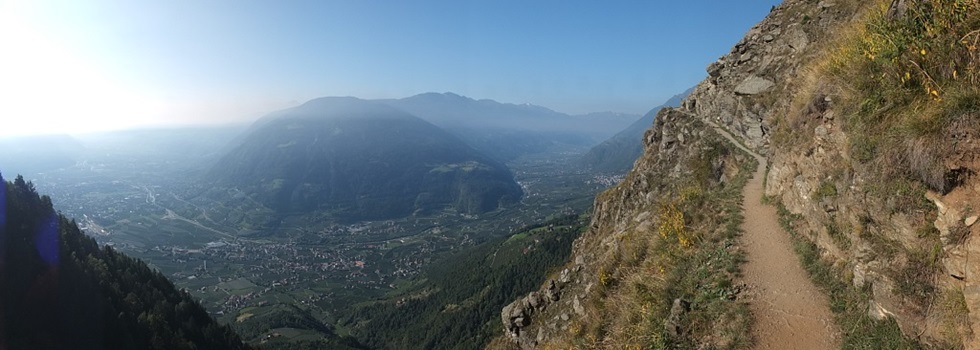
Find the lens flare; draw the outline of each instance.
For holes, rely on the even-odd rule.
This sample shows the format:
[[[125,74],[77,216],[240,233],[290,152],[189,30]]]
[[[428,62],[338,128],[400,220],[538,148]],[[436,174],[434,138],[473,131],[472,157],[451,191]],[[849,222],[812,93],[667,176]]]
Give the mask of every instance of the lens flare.
[[[0,176],[0,230],[4,229],[6,222],[6,183],[1,174]]]
[[[42,260],[50,266],[57,266],[59,262],[59,243],[58,220],[56,214],[53,214],[40,226],[39,231],[35,236],[35,246]]]
[[[0,265],[4,264],[3,263],[5,252],[6,219],[7,214],[6,209],[6,182],[0,174]]]

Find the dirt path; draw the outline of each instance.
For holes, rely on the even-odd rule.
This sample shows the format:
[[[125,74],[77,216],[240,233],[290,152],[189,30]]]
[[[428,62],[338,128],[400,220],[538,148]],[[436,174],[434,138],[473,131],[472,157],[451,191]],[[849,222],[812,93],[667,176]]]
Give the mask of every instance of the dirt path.
[[[812,283],[801,266],[789,236],[779,225],[776,208],[760,203],[764,192],[763,183],[767,163],[766,159],[744,148],[727,133],[715,126],[717,131],[736,145],[756,157],[759,164],[752,178],[743,189],[743,207],[746,221],[741,225],[743,232],[740,243],[747,255],[747,261],[743,266],[743,279],[750,289],[750,305],[755,321],[752,331],[756,349],[839,349],[839,339],[827,299]]]

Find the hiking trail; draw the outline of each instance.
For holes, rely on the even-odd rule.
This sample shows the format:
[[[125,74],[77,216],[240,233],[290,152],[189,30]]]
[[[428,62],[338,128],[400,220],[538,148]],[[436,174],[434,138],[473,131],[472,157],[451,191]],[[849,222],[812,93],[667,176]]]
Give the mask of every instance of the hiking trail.
[[[749,305],[755,321],[751,331],[755,349],[835,349],[840,347],[839,337],[827,297],[812,283],[794,251],[790,236],[779,224],[776,207],[762,203],[767,162],[765,158],[741,145],[728,132],[709,122],[716,131],[735,145],[758,159],[758,165],[752,177],[743,189],[743,208],[745,219],[741,226],[743,233],[740,239],[740,244],[745,252],[747,260],[742,267],[742,279],[749,287]]]

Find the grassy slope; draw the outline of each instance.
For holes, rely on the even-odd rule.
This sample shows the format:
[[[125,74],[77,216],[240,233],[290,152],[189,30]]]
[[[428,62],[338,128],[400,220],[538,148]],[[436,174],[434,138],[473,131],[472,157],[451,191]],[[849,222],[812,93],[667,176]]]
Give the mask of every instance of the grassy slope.
[[[757,164],[753,160],[709,130],[707,126],[689,117],[676,114],[662,120],[654,129],[655,135],[667,128],[671,132],[704,130],[704,138],[683,146],[689,150],[674,154],[649,153],[643,162],[653,173],[635,169],[619,186],[601,194],[597,199],[597,205],[610,213],[625,210],[634,226],[633,216],[650,211],[651,226],[639,225],[622,232],[591,232],[577,243],[579,255],[597,254],[595,264],[585,270],[588,276],[583,284],[595,284],[582,300],[586,316],[571,319],[564,333],[539,345],[542,349],[593,348],[744,348],[749,345],[748,328],[751,323],[747,305],[736,298],[741,288],[735,284],[743,254],[736,246],[739,225],[743,219],[740,208],[741,189]],[[682,332],[675,335],[666,331],[664,324],[675,298],[690,302],[690,310],[680,316],[677,323]],[[654,198],[635,203],[623,193],[651,190]],[[717,164],[726,164],[729,181],[722,183],[717,181]],[[667,175],[676,165],[686,174],[677,179]],[[508,340],[497,339],[491,344],[496,348],[509,348]]]
[[[913,2],[904,17],[893,19],[886,14],[890,1],[881,0],[860,4],[865,10],[851,26],[840,29],[822,55],[808,64],[787,115],[773,137],[774,146],[784,152],[798,152],[799,140],[811,139],[811,116],[804,111],[816,95],[827,95],[833,99],[833,109],[848,138],[848,160],[829,172],[860,172],[871,177],[863,189],[868,198],[888,198],[885,209],[902,213],[929,212],[934,209],[922,199],[927,190],[945,193],[958,184],[959,176],[946,165],[955,152],[952,141],[959,131],[980,128],[980,64],[977,47],[980,40],[980,6],[976,0],[925,0]],[[801,259],[816,283],[828,293],[842,330],[845,349],[892,348],[918,348],[924,346],[906,338],[894,321],[875,322],[866,315],[871,291],[855,288],[842,278],[846,272],[821,259],[820,248],[793,230],[799,219],[782,210],[784,223],[796,238]],[[908,262],[893,271],[897,292],[908,300],[924,305],[932,304],[938,292],[931,277],[938,269],[941,255],[929,253],[932,246],[938,246],[938,235],[924,231],[920,236],[936,241],[919,250],[910,250],[883,237],[861,237],[875,240],[878,253],[907,256]],[[823,182],[813,197],[837,196],[836,186]],[[940,342],[952,346],[960,341],[955,334]],[[831,232],[836,244],[846,249],[850,241],[837,241]]]

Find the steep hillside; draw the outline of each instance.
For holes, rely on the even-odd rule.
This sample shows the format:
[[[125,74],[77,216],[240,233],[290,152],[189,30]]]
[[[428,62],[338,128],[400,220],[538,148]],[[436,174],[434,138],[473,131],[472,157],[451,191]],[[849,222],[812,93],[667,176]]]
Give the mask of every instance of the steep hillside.
[[[543,107],[527,104],[521,105],[502,103],[491,100],[476,100],[451,93],[427,93],[397,100],[386,100],[378,101],[406,111],[449,131],[474,148],[502,161],[510,160],[522,155],[536,153],[558,148],[583,148],[590,147],[613,134],[638,117],[632,115],[611,113],[599,113],[588,115],[572,116]]]
[[[654,119],[661,109],[669,107],[678,107],[684,97],[688,96],[694,88],[674,96],[663,104],[652,109],[641,118],[637,120],[615,135],[590,149],[583,157],[582,161],[584,165],[595,171],[607,173],[626,173],[633,167],[633,163],[643,154],[642,138],[645,131],[653,125]]]
[[[39,197],[32,184],[19,177],[13,182],[5,182],[0,178],[0,295],[0,349],[248,349],[229,328],[217,324],[186,291],[179,291],[161,274],[139,261],[116,252],[110,246],[100,248],[94,240],[84,235],[73,222],[56,213],[48,196]]]
[[[677,109],[663,112],[645,138],[645,151],[623,183],[597,197],[592,227],[576,243],[569,269],[583,271],[561,286],[561,300],[538,307],[530,295],[503,309],[503,323],[510,336],[494,340],[492,348],[566,345],[603,348],[679,346],[683,348],[742,348],[750,344],[732,324],[760,325],[740,311],[738,300],[753,301],[752,295],[766,291],[740,288],[739,278],[710,274],[720,263],[711,259],[740,251],[741,242],[735,238],[713,252],[720,233],[739,220],[727,218],[727,209],[684,206],[684,174],[695,169],[689,163],[668,161],[694,158],[703,153],[713,133],[702,123],[715,122],[770,160],[764,189],[792,236],[803,267],[828,296],[844,348],[980,348],[980,287],[980,264],[968,258],[980,249],[974,238],[980,202],[976,130],[980,130],[980,51],[980,3],[970,0],[818,1],[786,0],[757,25],[728,54],[707,67],[708,77]],[[697,232],[706,238],[690,240],[689,250],[646,247],[686,246],[675,232]],[[710,204],[729,203],[722,191],[712,190]],[[730,272],[739,271],[738,257],[721,263]],[[714,292],[732,304],[698,296]],[[686,289],[685,276],[693,280],[697,288]],[[731,164],[738,160],[729,156],[720,158]]]
[[[644,153],[623,182],[597,197],[590,227],[574,244],[571,261],[537,292],[515,301],[503,309],[501,316],[506,334],[490,343],[490,348],[566,348],[570,347],[623,348],[693,347],[711,345],[720,348],[746,345],[749,315],[746,305],[735,298],[743,288],[736,283],[738,267],[743,255],[735,244],[740,216],[741,188],[754,166],[755,161],[717,134],[707,124],[684,112],[668,109],[658,115],[656,124],[644,136]],[[666,331],[664,321],[671,317],[672,332]]]
[[[980,23],[980,8],[976,1],[922,1],[827,2],[817,6],[789,1],[751,31],[733,52],[708,68],[712,78],[701,84],[685,105],[703,117],[717,119],[754,146],[771,155],[766,194],[783,207],[788,224],[796,232],[817,279],[826,286],[834,302],[845,305],[837,317],[843,328],[855,330],[845,335],[845,346],[859,346],[871,335],[893,333],[893,319],[905,335],[931,345],[980,348],[974,329],[980,325],[980,296],[972,292],[977,268],[967,258],[972,248],[971,209],[977,206],[975,180],[977,147],[974,132],[978,127],[977,40]],[[797,41],[794,52],[778,44],[782,36]],[[867,317],[885,322],[868,322]]]
[[[256,123],[237,147],[222,158],[209,174],[221,186],[234,187],[251,194],[253,198],[281,214],[318,212],[342,220],[386,219],[450,208],[463,213],[483,213],[517,201],[523,193],[506,167],[474,150],[452,135],[407,113],[376,103],[350,98],[323,98],[310,101],[299,107],[279,112]]]
[[[511,235],[460,251],[434,265],[425,273],[424,278],[414,282],[411,288],[403,289],[385,299],[359,306],[349,316],[350,331],[364,343],[375,349],[476,349],[501,332],[496,316],[499,309],[515,298],[536,288],[545,278],[548,271],[564,262],[571,252],[571,243],[582,231],[587,223],[587,216],[569,215],[519,230]]]
[[[857,308],[877,319],[894,319],[905,334],[930,345],[980,349],[980,283],[980,265],[968,257],[980,247],[974,238],[979,229],[974,224],[980,207],[977,156],[980,152],[976,131],[980,129],[980,53],[977,48],[980,37],[980,4],[976,1],[873,1],[855,22],[831,38],[830,49],[803,65],[804,79],[788,86],[796,92],[788,106],[774,110],[783,116],[775,121],[771,137],[772,163],[766,194],[778,200],[795,219],[795,229],[820,248],[826,261],[833,263],[840,278],[864,293]]]

